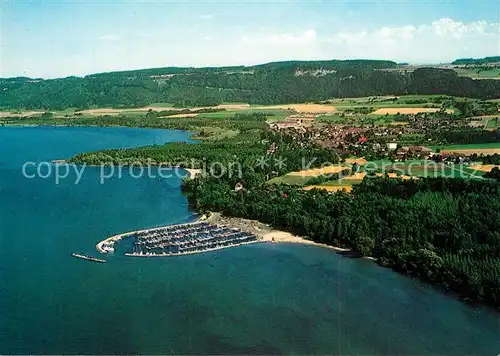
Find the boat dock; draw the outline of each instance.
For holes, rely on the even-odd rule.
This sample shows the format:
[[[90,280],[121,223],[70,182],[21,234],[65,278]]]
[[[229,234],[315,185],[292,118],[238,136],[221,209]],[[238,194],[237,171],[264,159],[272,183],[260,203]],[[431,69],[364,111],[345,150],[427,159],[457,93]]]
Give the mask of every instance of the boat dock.
[[[81,254],[76,253],[72,253],[72,255],[73,257],[82,259],[94,262],[102,263],[106,263],[107,262],[106,260],[93,257]]]

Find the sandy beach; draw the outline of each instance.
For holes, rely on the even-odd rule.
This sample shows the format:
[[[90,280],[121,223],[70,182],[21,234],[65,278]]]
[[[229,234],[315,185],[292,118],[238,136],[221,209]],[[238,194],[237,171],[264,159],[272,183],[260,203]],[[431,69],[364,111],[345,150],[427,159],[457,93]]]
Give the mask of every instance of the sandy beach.
[[[290,233],[278,230],[274,230],[262,236],[262,241],[274,243],[292,243],[297,244],[312,245],[331,249],[340,252],[349,252],[350,249],[343,248],[319,243],[294,235]]]
[[[351,251],[351,249],[334,246],[318,243],[304,237],[298,236],[284,231],[273,229],[268,225],[255,220],[252,220],[240,218],[224,217],[219,213],[214,213],[206,220],[212,223],[216,223],[238,228],[244,231],[255,234],[260,242],[271,243],[289,243],[315,246],[329,249],[341,253],[347,253]],[[376,260],[374,257],[364,257],[365,259]]]

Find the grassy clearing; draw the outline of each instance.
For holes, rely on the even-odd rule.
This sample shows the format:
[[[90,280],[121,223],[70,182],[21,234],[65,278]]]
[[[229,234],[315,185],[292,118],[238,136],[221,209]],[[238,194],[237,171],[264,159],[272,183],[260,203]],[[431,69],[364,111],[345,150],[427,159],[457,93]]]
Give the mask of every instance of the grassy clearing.
[[[308,181],[312,178],[312,177],[292,175],[285,175],[283,176],[277,177],[272,179],[268,181],[268,183],[273,184],[278,184],[297,185],[302,186]]]
[[[64,116],[68,115],[69,116],[74,115],[77,109],[77,108],[72,107],[74,108],[68,108],[61,110],[50,111],[52,112],[54,116]]]
[[[497,120],[495,119],[491,119],[490,121],[489,119],[486,125],[486,129],[495,129],[497,126]]]

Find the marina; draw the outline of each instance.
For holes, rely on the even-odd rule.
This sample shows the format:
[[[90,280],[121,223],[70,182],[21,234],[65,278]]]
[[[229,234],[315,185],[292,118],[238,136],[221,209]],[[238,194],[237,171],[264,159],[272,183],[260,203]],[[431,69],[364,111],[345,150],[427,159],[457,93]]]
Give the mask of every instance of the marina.
[[[205,222],[197,222],[193,223],[168,226],[126,233],[114,236],[102,241],[95,246],[100,253],[110,253],[115,251],[114,244],[124,238],[132,238],[132,251],[125,253],[126,256],[141,257],[151,257],[183,255],[204,252],[258,242],[257,235],[244,231],[239,228]]]

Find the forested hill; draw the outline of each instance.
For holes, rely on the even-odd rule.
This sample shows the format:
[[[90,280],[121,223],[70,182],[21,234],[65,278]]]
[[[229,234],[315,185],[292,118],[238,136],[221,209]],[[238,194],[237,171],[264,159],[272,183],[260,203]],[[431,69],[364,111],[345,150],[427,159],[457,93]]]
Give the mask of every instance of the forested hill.
[[[0,80],[0,106],[7,109],[60,109],[70,107],[83,108],[98,107],[138,107],[157,102],[166,102],[181,106],[207,106],[227,102],[245,102],[253,104],[276,104],[324,100],[336,97],[354,97],[399,94],[441,94],[482,98],[500,98],[500,80],[475,80],[457,75],[453,70],[430,68],[421,68],[410,73],[397,69],[397,64],[391,61],[357,60],[333,61],[297,61],[277,62],[254,66],[198,68],[187,68],[171,67],[95,74],[84,77],[71,77],[48,80],[19,77]]]

